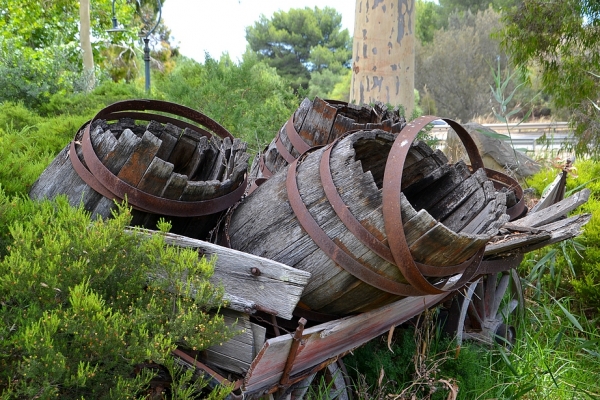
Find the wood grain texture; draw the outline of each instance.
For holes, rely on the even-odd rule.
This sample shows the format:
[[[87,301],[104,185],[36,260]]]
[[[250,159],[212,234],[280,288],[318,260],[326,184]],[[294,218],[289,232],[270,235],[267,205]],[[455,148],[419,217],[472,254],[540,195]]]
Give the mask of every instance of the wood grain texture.
[[[392,326],[396,326],[432,306],[442,301],[446,294],[420,297],[409,297],[372,311],[361,314],[357,316],[344,318],[312,327],[304,330],[300,347],[291,373],[292,377],[300,375],[316,365],[351,350],[388,331]],[[289,333],[268,340],[252,364],[244,380],[243,390],[247,395],[258,394],[270,388],[279,381],[291,346],[292,337]]]
[[[232,213],[228,231],[232,248],[269,258],[311,273],[311,279],[302,296],[302,303],[313,310],[339,315],[365,311],[400,298],[379,290],[357,279],[324,252],[305,231],[289,204],[286,186],[286,170],[276,174],[249,196]],[[395,136],[379,130],[352,133],[335,144],[330,160],[333,182],[342,200],[356,220],[380,242],[387,244],[383,219],[381,190],[387,157]],[[456,233],[442,224],[429,214],[428,209],[418,214],[408,201],[402,203],[402,217],[409,247],[414,260],[442,267],[462,263],[480,249],[494,233],[489,229],[496,218],[501,217],[504,195],[484,214],[475,234]],[[324,149],[313,149],[301,161],[295,175],[302,201],[317,224],[341,251],[345,252],[364,266],[391,280],[407,283],[397,266],[380,257],[351,232],[335,212],[326,197],[318,171]],[[458,217],[464,226],[467,211],[480,212],[486,201],[483,183],[488,182],[483,169],[470,178],[468,190],[463,188],[465,179],[470,174],[463,162],[451,167],[441,163],[446,161],[445,156],[418,142],[409,150],[410,168],[416,172],[424,159],[434,165],[426,176],[431,176],[436,169],[443,168],[453,172],[437,174],[439,182],[430,182],[429,186],[437,188],[440,192],[426,190],[432,207],[438,206],[440,213],[447,207],[453,212],[468,200],[474,203]],[[452,175],[449,183],[443,180],[447,175]],[[474,191],[482,194],[471,200]]]
[[[185,248],[194,248],[207,258],[216,257],[214,274],[210,281],[217,284],[223,284],[227,297],[245,299],[247,304],[253,303],[263,308],[275,311],[280,318],[290,319],[310,276],[310,273],[293,268],[278,262],[200,240],[173,234],[167,234],[144,230],[140,230],[141,235],[149,235],[158,234],[163,235],[167,244]],[[259,271],[258,275],[252,273],[253,267]],[[244,310],[251,313],[256,310]]]

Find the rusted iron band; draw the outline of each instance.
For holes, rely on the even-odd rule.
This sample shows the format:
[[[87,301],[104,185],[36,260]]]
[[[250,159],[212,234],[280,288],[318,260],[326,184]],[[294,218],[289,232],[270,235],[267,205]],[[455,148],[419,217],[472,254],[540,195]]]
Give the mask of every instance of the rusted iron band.
[[[121,180],[105,167],[98,158],[92,146],[90,134],[91,121],[84,129],[82,141],[82,147],[84,158],[93,177],[97,181],[113,194],[112,199],[122,200],[126,197],[129,204],[133,207],[142,211],[172,216],[191,217],[213,214],[224,210],[236,203],[244,194],[247,184],[247,178],[234,190],[223,196],[207,200],[197,201],[179,201],[158,197],[142,191]],[[96,184],[91,179],[89,183]],[[81,178],[85,181],[85,175]]]
[[[406,241],[401,214],[401,183],[404,163],[410,147],[420,130],[429,123],[440,118],[433,116],[422,116],[406,125],[396,138],[389,153],[384,173],[383,192],[383,211],[385,227],[390,249],[393,255],[396,264],[407,281],[418,290],[430,294],[440,294],[459,287],[475,275],[482,258],[484,248],[480,249],[464,272],[458,282],[449,289],[443,289],[430,283],[419,270],[414,261]],[[476,146],[469,134],[460,124],[448,119],[444,119],[456,132],[463,143],[471,160],[471,164],[475,170],[483,167],[483,163]]]
[[[175,118],[159,114],[154,114],[130,111],[125,111],[121,112],[114,112],[104,115],[101,119],[112,120],[118,120],[122,118],[131,118],[135,120],[153,120],[162,123],[169,123],[177,126],[180,128],[188,128],[195,131],[208,138],[212,137],[211,133],[206,130],[201,128],[197,125]]]
[[[294,119],[292,114],[288,120],[285,125],[285,131],[289,140],[293,147],[297,150],[300,155],[304,153],[312,147],[304,141],[300,136],[296,130],[294,126]]]
[[[226,378],[222,376],[206,365],[195,359],[189,355],[185,353],[179,349],[172,350],[173,355],[181,359],[192,366],[206,373],[212,377],[221,384],[226,386],[232,383],[234,384],[232,391],[236,391],[240,389],[243,383],[243,379],[231,382]],[[241,395],[239,398],[241,399]]]
[[[225,128],[209,117],[191,108],[179,104],[158,100],[136,99],[116,102],[100,110],[92,120],[112,118],[111,113],[119,117],[127,117],[127,113],[118,113],[125,111],[154,111],[171,113],[188,119],[207,128],[222,138],[228,137],[233,140],[235,138]],[[156,114],[147,113],[143,114],[135,113],[140,119],[148,121],[160,116]],[[179,120],[175,120],[177,124],[186,122]],[[191,129],[198,129],[196,126]],[[145,114],[146,117],[142,118]]]
[[[302,160],[302,157],[293,162],[288,169],[286,181],[286,188],[290,205],[300,224],[318,247],[333,261],[353,276],[362,281],[385,292],[402,296],[419,296],[428,294],[407,284],[400,283],[385,277],[372,270],[359,262],[334,243],[321,228],[312,216],[303,201],[300,195],[296,179],[298,161]]]
[[[281,138],[280,132],[278,132],[276,137],[275,140],[275,144],[277,149],[279,153],[284,159],[289,164],[290,164],[296,159],[287,149],[284,145]]]
[[[263,177],[259,177],[254,180],[250,186],[248,190],[247,195],[249,195],[255,191],[259,186],[265,182],[271,177],[272,177],[273,173],[269,170],[264,161],[264,154],[259,154],[259,171],[262,173]]]
[[[264,158],[264,154],[259,155],[259,169],[262,173],[263,177],[267,179],[273,176],[273,172],[269,169],[265,163]]]
[[[76,142],[73,140],[70,145],[69,152],[69,158],[74,169],[83,181],[94,190],[103,196],[111,200],[123,200],[118,198],[95,178],[93,174],[89,171],[81,161],[77,155],[75,146]]]
[[[352,213],[339,194],[334,183],[330,167],[330,160],[331,152],[339,140],[339,139],[325,148],[321,158],[319,167],[322,186],[325,192],[328,201],[343,224],[358,240],[371,250],[389,263],[396,264],[389,247],[378,239],[360,223]],[[416,262],[415,263],[423,275],[430,277],[443,277],[460,273],[464,271],[473,260],[473,256],[464,262],[457,265],[449,266],[433,266]]]

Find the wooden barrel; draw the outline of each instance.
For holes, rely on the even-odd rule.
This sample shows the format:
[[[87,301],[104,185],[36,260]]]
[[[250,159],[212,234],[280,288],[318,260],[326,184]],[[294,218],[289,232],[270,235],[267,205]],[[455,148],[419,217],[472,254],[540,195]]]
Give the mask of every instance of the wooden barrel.
[[[443,153],[431,149],[422,142],[413,143],[416,133],[435,117],[418,119],[396,135],[380,130],[366,130],[350,133],[327,146],[310,150],[284,170],[274,175],[231,211],[227,229],[230,247],[277,261],[311,273],[311,278],[302,295],[301,306],[314,312],[339,316],[370,310],[403,297],[439,293],[457,289],[475,275],[486,243],[508,219],[506,213],[506,194],[496,191],[482,166],[481,158],[471,152],[473,173],[463,162],[450,165]],[[448,277],[463,274],[453,285],[448,284]],[[466,133],[464,139],[468,148],[473,149]]]
[[[331,100],[323,100],[316,96],[313,102],[305,98],[295,112],[281,128],[275,137],[262,153],[254,159],[250,174],[250,181],[258,183],[251,186],[251,191],[266,179],[287,166],[302,154],[312,147],[329,144],[348,131],[364,129],[380,129],[397,134],[405,126],[406,122],[397,109],[389,110],[383,103],[378,103],[373,106],[366,105],[358,106],[344,102]]]
[[[230,133],[213,120],[194,110],[174,103],[152,100],[128,100],[106,107],[80,129],[71,143],[65,147],[34,183],[29,194],[32,199],[52,198],[58,195],[66,195],[73,206],[81,204],[96,217],[110,217],[116,201],[126,200],[133,209],[132,225],[155,229],[157,220],[162,217],[173,222],[172,232],[202,239],[213,229],[220,215],[239,200],[246,189],[248,157],[245,143],[232,137]]]

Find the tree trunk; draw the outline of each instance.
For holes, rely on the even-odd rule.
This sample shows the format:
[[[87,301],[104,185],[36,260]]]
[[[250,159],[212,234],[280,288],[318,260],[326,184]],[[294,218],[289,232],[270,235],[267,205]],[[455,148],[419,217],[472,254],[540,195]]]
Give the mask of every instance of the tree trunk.
[[[83,56],[83,60],[85,84],[85,91],[91,91],[95,85],[94,63],[90,35],[90,0],[80,0],[80,40]]]
[[[415,4],[414,0],[356,0],[355,20],[353,46],[353,75],[351,85],[350,102],[358,104],[368,104],[378,101],[395,106],[399,105],[404,107],[406,114],[410,118],[414,105],[414,82]]]

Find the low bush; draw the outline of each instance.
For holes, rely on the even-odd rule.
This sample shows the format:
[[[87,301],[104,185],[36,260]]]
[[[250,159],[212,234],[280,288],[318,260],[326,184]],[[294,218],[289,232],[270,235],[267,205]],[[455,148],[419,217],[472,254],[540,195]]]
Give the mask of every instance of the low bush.
[[[600,257],[600,163],[590,159],[577,161],[567,180],[567,194],[585,187],[591,190],[590,198],[586,203],[576,210],[577,213],[588,213],[592,215],[590,222],[584,226],[582,234],[573,240],[542,249],[528,256],[531,267],[544,258],[548,258],[548,273],[545,277],[554,288],[553,295],[558,297],[575,295],[577,299],[576,306],[589,315],[600,315],[600,266],[597,261]],[[551,169],[540,172],[526,182],[541,195],[557,174],[557,169]]]
[[[191,373],[183,372],[174,362],[171,353],[177,346],[200,350],[231,337],[234,333],[224,323],[222,317],[212,312],[223,305],[222,289],[208,283],[214,267],[212,263],[198,256],[198,252],[166,246],[159,234],[147,240],[124,230],[130,221],[129,210],[122,206],[112,219],[91,221],[90,214],[79,208],[71,208],[65,198],[39,202],[7,196],[0,191],[0,236],[1,240],[0,285],[0,398],[122,399],[143,396],[155,375],[160,371],[167,374],[172,381],[173,398],[192,398],[204,389],[204,383],[194,381]],[[218,397],[227,392],[226,387],[211,395]],[[168,229],[163,222],[161,228]]]

